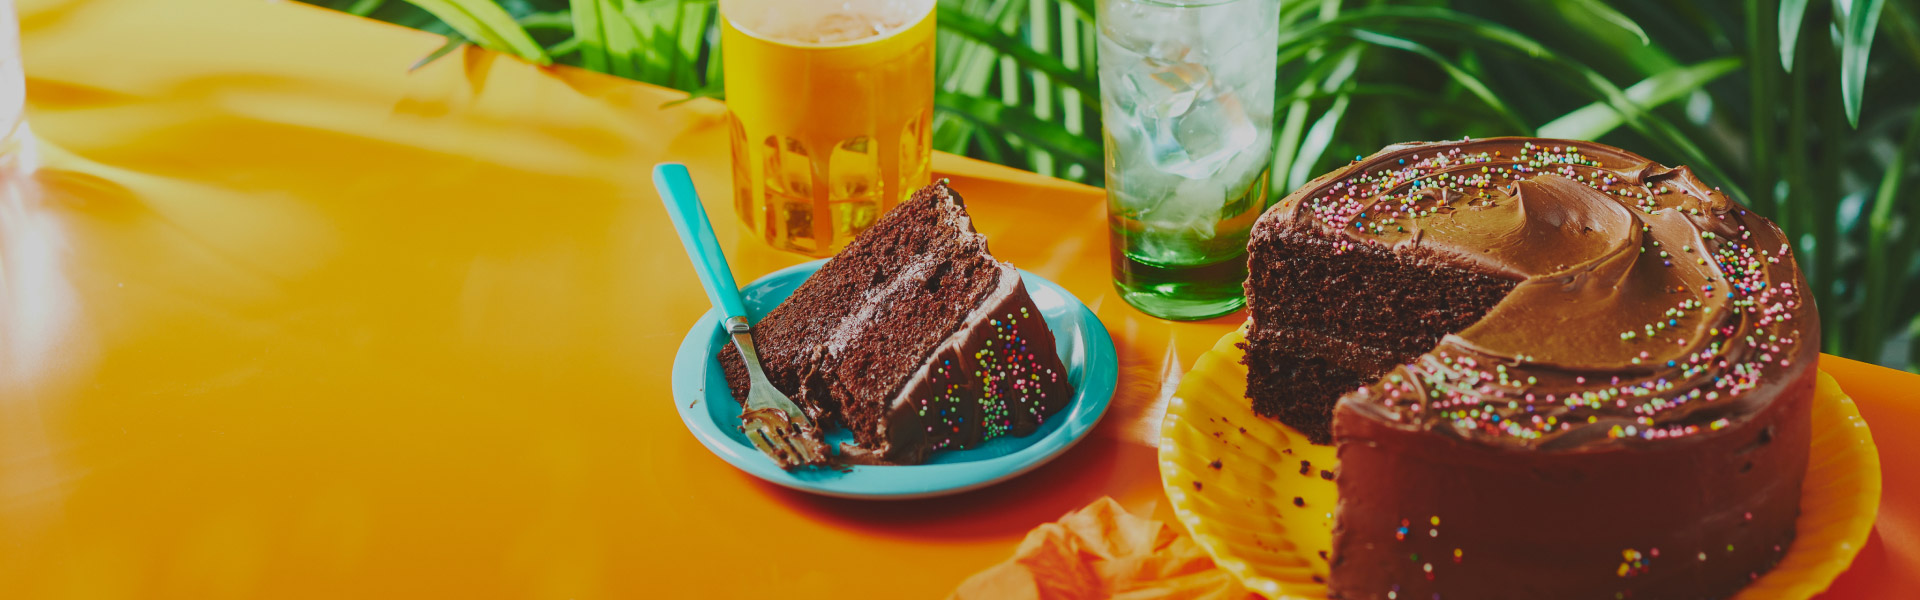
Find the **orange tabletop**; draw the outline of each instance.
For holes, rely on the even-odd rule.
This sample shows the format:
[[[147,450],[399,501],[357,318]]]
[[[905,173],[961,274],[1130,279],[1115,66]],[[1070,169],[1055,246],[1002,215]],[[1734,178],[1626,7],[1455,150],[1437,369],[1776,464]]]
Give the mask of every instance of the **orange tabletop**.
[[[805,259],[744,238],[729,204],[724,106],[708,100],[665,106],[684,94],[570,69],[541,69],[472,49],[409,72],[442,38],[293,3],[250,0],[21,1],[30,119],[44,168],[0,180],[0,598],[671,597],[937,597],[1011,552],[1025,531],[1106,495],[1138,514],[1166,516],[1151,445],[1163,404],[1187,365],[1241,317],[1178,325],[1140,315],[1110,290],[1100,191],[955,157],[939,156],[935,170],[954,179],[999,256],[1063,284],[1094,308],[1116,339],[1123,371],[1113,409],[1091,438],[1044,468],[999,486],[945,499],[887,503],[823,499],[776,488],[731,469],[687,434],[671,402],[668,378],[672,353],[707,304],[647,178],[655,161],[688,162],[742,282]],[[1839,359],[1822,362],[1859,402],[1889,465],[1878,533],[1830,597],[1885,598],[1920,589],[1920,482],[1905,473],[1920,456],[1920,377]]]

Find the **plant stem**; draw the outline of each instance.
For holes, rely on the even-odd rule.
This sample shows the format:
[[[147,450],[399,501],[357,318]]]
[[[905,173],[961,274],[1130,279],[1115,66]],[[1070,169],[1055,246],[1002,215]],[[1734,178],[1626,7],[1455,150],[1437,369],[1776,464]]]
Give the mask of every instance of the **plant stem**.
[[[1819,195],[1809,202],[1815,240],[1813,282],[1822,323],[1834,323],[1829,335],[1824,336],[1823,346],[1830,353],[1859,355],[1848,343],[1849,333],[1840,320],[1841,299],[1835,282],[1841,241],[1837,229],[1838,208],[1844,195],[1839,181],[1845,149],[1844,142],[1852,132],[1842,101],[1832,93],[1824,94],[1820,114],[1820,157],[1817,180]],[[1816,47],[1815,64],[1831,64],[1838,60],[1837,49],[1828,40],[1822,40]],[[1827,70],[1828,80],[1837,82],[1836,71]]]
[[[1775,106],[1776,53],[1774,49],[1778,47],[1778,29],[1772,17],[1778,12],[1774,0],[1747,0],[1747,66],[1750,83],[1750,155],[1749,166],[1751,179],[1749,189],[1756,208],[1771,216],[1781,213],[1775,193],[1775,183],[1779,179],[1774,171],[1772,142],[1773,130],[1776,123]]]
[[[1920,150],[1920,108],[1911,116],[1904,142],[1895,153],[1883,174],[1869,216],[1869,236],[1866,252],[1867,273],[1864,289],[1865,301],[1860,313],[1857,343],[1862,358],[1875,358],[1879,354],[1889,327],[1896,319],[1886,306],[1895,285],[1892,258],[1902,259],[1898,267],[1903,275],[1912,261],[1910,244],[1902,243],[1897,250],[1890,248],[1895,206],[1898,202],[1899,190],[1906,168]],[[1915,237],[1913,230],[1919,223],[1910,218],[1905,224],[1907,242]]]

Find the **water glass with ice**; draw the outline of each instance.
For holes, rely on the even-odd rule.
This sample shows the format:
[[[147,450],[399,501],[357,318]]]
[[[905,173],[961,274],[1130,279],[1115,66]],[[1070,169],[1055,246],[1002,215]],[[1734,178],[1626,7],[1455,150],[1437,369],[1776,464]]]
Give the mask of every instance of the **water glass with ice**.
[[[1252,224],[1266,206],[1268,170],[1271,163],[1279,0],[1101,0],[1097,5],[1098,49],[1112,267],[1116,287],[1127,302],[1150,315],[1182,321],[1229,314],[1244,305],[1245,249]]]

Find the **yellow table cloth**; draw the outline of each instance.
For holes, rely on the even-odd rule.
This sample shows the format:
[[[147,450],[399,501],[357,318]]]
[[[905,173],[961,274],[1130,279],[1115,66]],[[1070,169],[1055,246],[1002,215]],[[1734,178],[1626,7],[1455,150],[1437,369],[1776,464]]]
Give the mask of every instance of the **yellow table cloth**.
[[[1028,530],[1108,495],[1134,514],[1165,516],[1152,446],[1163,401],[1187,365],[1240,318],[1176,325],[1136,313],[1112,295],[1100,191],[943,154],[934,166],[962,190],[999,256],[1063,284],[1093,307],[1118,342],[1123,374],[1113,408],[1091,438],[1048,466],[1008,483],[953,498],[892,503],[834,500],[790,492],[732,470],[685,433],[668,393],[671,353],[707,305],[651,187],[647,169],[658,160],[689,163],[741,281],[805,260],[742,237],[729,203],[724,106],[710,100],[663,106],[683,94],[572,69],[542,69],[469,48],[410,73],[408,67],[443,43],[440,37],[290,2],[256,0],[21,1],[30,119],[44,167],[29,178],[6,177],[0,199],[0,598],[673,597],[936,597],[1010,554]],[[1859,598],[1920,586],[1920,489],[1900,475],[1888,477],[1882,533],[1838,586]],[[1893,466],[1920,455],[1920,378],[1832,358],[1824,364],[1861,404]]]

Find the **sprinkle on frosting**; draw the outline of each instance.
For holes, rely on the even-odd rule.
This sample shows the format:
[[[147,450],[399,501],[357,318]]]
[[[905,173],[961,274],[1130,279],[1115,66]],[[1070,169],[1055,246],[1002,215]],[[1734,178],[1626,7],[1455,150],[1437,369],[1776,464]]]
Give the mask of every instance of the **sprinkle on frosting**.
[[[950,360],[943,360],[933,368],[932,374],[945,392],[916,399],[917,412],[923,419],[934,449],[969,447],[966,424],[968,415],[976,415],[980,443],[1007,435],[1024,419],[1037,425],[1045,422],[1047,415],[1041,410],[1052,389],[1058,389],[1061,373],[1043,358],[1052,358],[1053,348],[1029,348],[1029,339],[1021,333],[1021,322],[1041,318],[1026,307],[987,319],[987,339],[977,344],[964,362],[971,365],[971,371],[963,372]],[[1016,415],[1015,410],[1024,410],[1026,415]]]

